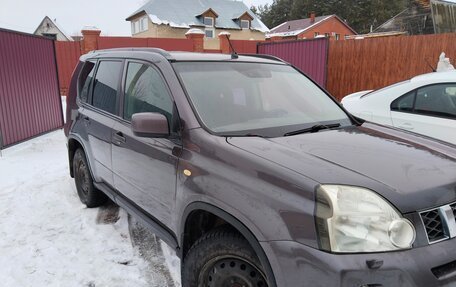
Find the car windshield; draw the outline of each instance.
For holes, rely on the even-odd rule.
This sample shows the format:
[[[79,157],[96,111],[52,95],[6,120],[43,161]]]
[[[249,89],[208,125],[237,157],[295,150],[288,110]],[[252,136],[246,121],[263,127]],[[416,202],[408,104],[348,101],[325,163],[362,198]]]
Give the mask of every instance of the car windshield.
[[[311,127],[317,125],[347,126],[352,123],[345,112],[316,85],[306,77],[290,66],[278,64],[231,62],[179,62],[174,64],[177,72],[188,94],[196,112],[201,121],[210,131],[219,135],[234,136],[253,136],[276,137],[302,130],[314,131]]]

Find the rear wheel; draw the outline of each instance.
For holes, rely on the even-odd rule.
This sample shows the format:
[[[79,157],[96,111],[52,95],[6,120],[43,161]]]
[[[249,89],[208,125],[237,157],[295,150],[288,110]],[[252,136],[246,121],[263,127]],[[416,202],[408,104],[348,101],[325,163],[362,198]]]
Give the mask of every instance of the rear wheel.
[[[184,261],[182,273],[182,281],[183,287],[267,287],[268,283],[262,267],[255,253],[246,240],[238,233],[229,229],[223,228],[211,231],[206,234],[195,243],[190,250]]]
[[[85,154],[83,150],[79,148],[75,152],[73,160],[73,166],[74,176],[77,192],[80,199],[83,204],[90,208],[99,206],[103,204],[107,200],[107,196],[103,193],[95,188],[93,184],[93,179],[91,175]]]

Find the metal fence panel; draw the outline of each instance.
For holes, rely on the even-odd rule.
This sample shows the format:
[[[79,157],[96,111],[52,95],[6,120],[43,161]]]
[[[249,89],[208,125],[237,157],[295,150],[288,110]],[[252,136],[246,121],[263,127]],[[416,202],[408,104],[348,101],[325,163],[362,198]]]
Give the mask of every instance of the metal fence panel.
[[[58,70],[60,90],[60,95],[67,95],[68,91],[69,85],[73,71],[77,64],[81,55],[81,49],[79,41],[70,42],[56,41],[55,43],[56,55]]]
[[[326,86],[327,64],[327,59],[329,43],[329,40],[325,38],[318,39],[306,40],[299,40],[276,42],[267,42],[258,44],[258,54],[266,54],[276,56],[294,65],[324,88]]]
[[[5,147],[60,127],[63,125],[63,117],[57,77],[57,68],[53,41],[45,38],[3,29],[0,29],[0,130],[4,148]]]

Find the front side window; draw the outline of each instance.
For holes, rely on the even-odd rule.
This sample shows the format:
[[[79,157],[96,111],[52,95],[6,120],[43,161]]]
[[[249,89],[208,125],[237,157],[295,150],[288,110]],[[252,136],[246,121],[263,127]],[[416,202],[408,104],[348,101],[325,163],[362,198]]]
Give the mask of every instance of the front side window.
[[[132,115],[136,113],[151,112],[163,114],[167,117],[169,123],[171,123],[173,111],[173,102],[170,97],[164,80],[156,69],[145,64],[129,62],[127,69],[127,73],[125,87],[124,114],[123,115],[124,119],[131,120]]]
[[[253,63],[189,62],[174,63],[174,65],[187,92],[197,115],[206,128],[217,134],[239,136],[251,134],[271,137],[282,136],[286,133],[320,124],[338,123],[342,126],[350,125],[351,121],[342,109],[316,85],[306,77],[293,68],[287,65]]]
[[[92,82],[93,77],[95,69],[94,70],[95,66],[96,63],[92,61],[86,61],[82,69],[79,77],[78,88],[79,99],[83,102],[85,103],[88,101],[88,97],[90,85]]]
[[[314,32],[314,37],[316,37],[320,35],[320,33],[318,32]]]
[[[101,109],[112,114],[116,114],[116,109],[118,100],[118,90],[117,92],[122,66],[122,62],[118,61],[101,61],[98,66],[94,82],[92,105],[97,108]]]
[[[445,117],[456,118],[456,82],[451,84],[443,84],[428,86],[417,90],[416,97],[415,108],[415,112],[420,114],[429,115],[441,116]]]

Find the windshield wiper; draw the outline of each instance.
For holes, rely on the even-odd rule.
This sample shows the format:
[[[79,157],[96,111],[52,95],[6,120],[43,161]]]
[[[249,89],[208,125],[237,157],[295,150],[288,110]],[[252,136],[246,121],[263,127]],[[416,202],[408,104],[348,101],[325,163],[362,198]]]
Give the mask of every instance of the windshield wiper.
[[[330,124],[326,125],[320,124],[315,125],[308,128],[298,130],[290,132],[284,134],[284,136],[291,136],[306,133],[315,133],[321,130],[336,128],[341,126],[341,124],[337,123],[335,124]]]

